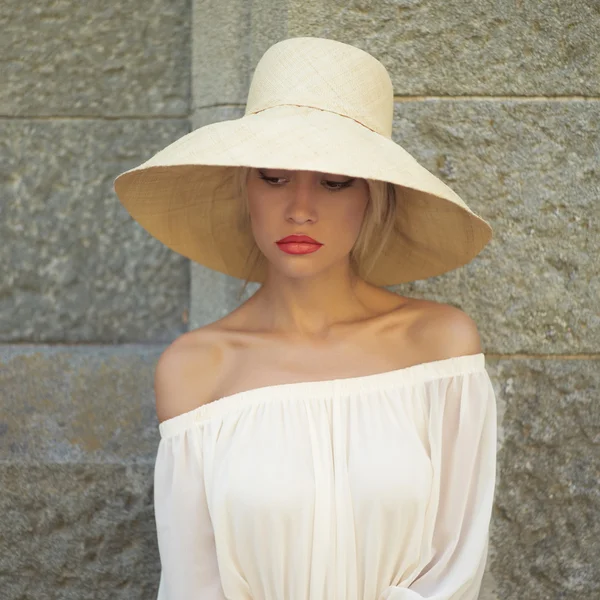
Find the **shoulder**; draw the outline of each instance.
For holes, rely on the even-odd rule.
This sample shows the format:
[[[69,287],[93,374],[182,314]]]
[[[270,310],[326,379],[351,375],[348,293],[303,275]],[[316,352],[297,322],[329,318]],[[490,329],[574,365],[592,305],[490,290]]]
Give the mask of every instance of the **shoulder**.
[[[481,353],[482,349],[480,337],[476,323],[468,314],[456,307],[448,304],[426,300],[418,300],[414,308],[414,317],[411,323],[411,336],[425,352],[430,352],[434,360]]]
[[[214,332],[210,329],[201,328],[182,335],[172,342],[161,354],[156,364],[154,375],[154,386],[157,418],[160,422],[186,412],[210,401],[220,376],[223,359],[223,348]]]

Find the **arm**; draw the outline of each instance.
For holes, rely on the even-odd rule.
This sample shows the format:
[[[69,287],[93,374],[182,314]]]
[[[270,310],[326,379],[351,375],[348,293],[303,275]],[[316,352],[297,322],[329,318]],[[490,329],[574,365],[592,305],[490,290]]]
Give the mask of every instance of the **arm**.
[[[391,586],[383,591],[380,600],[477,600],[487,556],[489,530],[495,487],[496,461],[496,408],[494,392],[487,371],[455,377],[449,381],[443,397],[433,398],[430,415],[429,435],[435,481],[432,497],[434,519],[431,540],[431,559],[414,580],[407,587]]]
[[[175,434],[161,437],[155,464],[154,479],[154,508],[161,569],[158,600],[224,600],[219,571],[214,533],[205,492],[205,448],[204,430],[200,424]],[[155,390],[157,414],[161,422],[192,409],[208,400],[214,365],[209,360],[210,355],[194,344],[190,344],[188,339],[178,338],[161,356],[155,371]]]
[[[154,482],[154,504],[157,535],[161,566],[158,600],[224,600],[220,578],[213,529],[205,495],[201,428],[194,428],[161,440],[156,460]]]

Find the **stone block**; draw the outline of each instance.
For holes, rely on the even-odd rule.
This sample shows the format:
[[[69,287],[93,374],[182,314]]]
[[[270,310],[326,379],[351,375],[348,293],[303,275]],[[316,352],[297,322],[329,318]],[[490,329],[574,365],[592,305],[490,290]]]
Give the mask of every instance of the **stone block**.
[[[517,101],[457,101],[430,100],[396,103],[393,138],[415,156],[423,165],[453,188],[469,206],[492,224],[494,235],[492,242],[468,265],[440,276],[394,287],[399,293],[446,302],[459,306],[478,322],[485,350],[492,353],[591,353],[600,351],[600,273],[597,266],[600,253],[600,200],[598,193],[600,142],[600,103],[584,101],[557,102]]]
[[[286,37],[309,35],[329,38],[359,46],[379,59],[390,72],[396,94],[400,96],[429,95],[438,96],[487,95],[551,96],[564,95],[600,96],[600,45],[597,32],[600,27],[600,12],[597,2],[559,2],[555,0],[528,2],[509,0],[478,2],[423,0],[379,0],[375,2],[364,0],[305,0],[288,3],[287,12],[269,12],[270,20],[287,19]],[[264,39],[263,46],[255,51],[259,56],[275,39]],[[269,7],[270,1],[263,0],[258,5]]]
[[[600,495],[598,491],[598,478],[600,471],[600,360],[489,359],[488,369],[504,411],[502,422],[503,442],[498,457],[498,476],[492,529],[491,562],[488,566],[501,600],[545,600],[549,598],[572,600],[600,597],[597,559],[600,554]]]
[[[67,120],[43,121],[15,119],[0,121],[0,153],[6,175],[0,182],[3,212],[0,228],[0,262],[4,271],[0,281],[0,341],[59,342],[81,341],[110,343],[170,341],[186,329],[189,287],[189,261],[157,241],[131,218],[114,193],[113,180],[119,173],[140,164],[160,149],[189,131],[188,120]]]
[[[165,345],[125,345],[117,346],[52,346],[36,345],[0,346],[0,388],[2,392],[2,416],[0,420],[0,455],[3,461],[15,464],[44,463],[63,464],[153,464],[160,439],[153,390],[155,365]]]
[[[248,52],[248,44],[251,33],[251,16],[254,3],[243,0],[228,0],[228,2],[214,2],[210,0],[193,0],[192,75],[192,109],[245,102],[251,78],[251,56]]]
[[[332,39],[358,46],[378,58],[389,70],[397,96],[462,96],[466,95],[517,96],[600,96],[600,46],[596,33],[600,25],[600,12],[594,3],[578,2],[562,3],[552,0],[533,2],[477,2],[421,0],[381,0],[376,2],[335,0],[263,0],[246,3],[241,0],[224,4],[196,0],[194,4],[194,105],[195,109],[224,103],[245,104],[252,73],[260,57],[273,43],[289,37],[314,36]]]
[[[153,474],[151,465],[95,464],[13,464],[1,463],[0,468],[0,512],[2,516],[2,534],[0,538],[0,582],[3,600],[35,599],[40,600],[145,600],[156,597],[160,574],[160,564],[153,510]]]
[[[22,117],[39,116],[186,116],[189,112],[190,80],[190,8],[187,0],[158,0],[150,5],[140,0],[124,2],[61,0],[39,3],[24,3],[18,0],[3,0],[0,16],[1,41],[0,46],[0,114]]]
[[[207,125],[217,122],[236,119],[243,117],[244,113],[244,108],[239,106],[221,106],[215,107],[201,108],[195,111],[191,117],[192,127],[194,130]]]

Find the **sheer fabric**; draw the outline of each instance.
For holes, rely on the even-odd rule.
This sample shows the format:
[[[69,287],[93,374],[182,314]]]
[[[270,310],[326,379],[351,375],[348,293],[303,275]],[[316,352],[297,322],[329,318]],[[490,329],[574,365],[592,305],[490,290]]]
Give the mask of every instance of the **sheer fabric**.
[[[274,385],[227,396],[161,423],[154,484],[155,515],[161,566],[158,600],[476,600],[485,566],[496,473],[496,401],[482,353],[425,363],[393,371],[353,378]]]

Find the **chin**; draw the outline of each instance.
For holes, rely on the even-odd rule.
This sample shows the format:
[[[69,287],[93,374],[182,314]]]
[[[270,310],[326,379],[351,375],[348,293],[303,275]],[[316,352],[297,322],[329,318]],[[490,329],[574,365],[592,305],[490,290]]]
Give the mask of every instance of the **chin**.
[[[273,266],[273,272],[280,276],[285,277],[291,279],[303,279],[316,276],[321,273],[321,269],[309,268],[282,268],[279,266]]]
[[[294,265],[288,264],[282,265],[280,260],[271,262],[271,268],[273,273],[280,277],[297,280],[321,277],[332,272],[336,267],[336,263],[324,263],[320,261],[315,261],[311,262],[307,261],[302,264],[299,262]]]
[[[296,255],[286,254],[277,248],[275,253],[271,252],[268,253],[261,250],[268,261],[273,274],[291,279],[302,279],[320,276],[337,268],[345,261],[349,259],[350,248],[347,255],[343,254],[337,257],[325,256],[322,253],[324,248],[314,253],[303,255]]]

